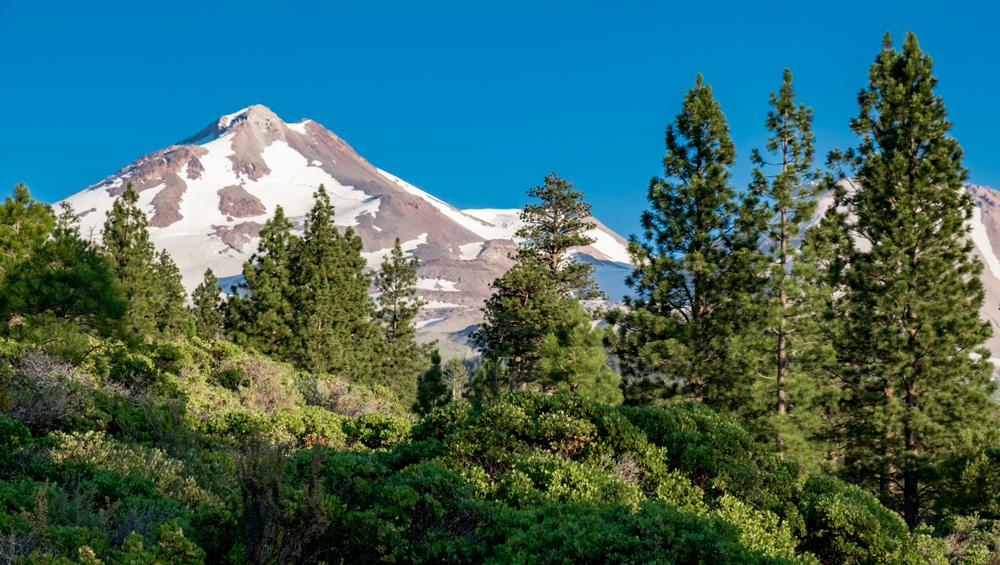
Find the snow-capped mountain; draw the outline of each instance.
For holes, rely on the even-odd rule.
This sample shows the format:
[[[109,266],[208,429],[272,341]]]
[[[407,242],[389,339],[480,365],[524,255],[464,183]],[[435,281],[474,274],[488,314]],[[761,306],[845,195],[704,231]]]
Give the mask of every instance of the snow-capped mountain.
[[[337,224],[352,227],[361,235],[368,264],[376,267],[399,237],[405,250],[420,258],[418,289],[427,303],[418,322],[423,333],[460,342],[470,326],[480,321],[479,308],[489,293],[489,284],[511,266],[508,255],[515,250],[514,234],[519,226],[519,210],[460,210],[366,161],[339,137],[311,119],[286,124],[267,107],[255,105],[220,118],[191,137],[140,158],[105,179],[65,199],[81,217],[82,232],[96,238],[113,201],[131,181],[148,216],[152,242],[173,255],[189,291],[198,284],[208,266],[223,280],[234,280],[256,247],[259,230],[279,204],[300,230],[317,186],[324,184],[336,209]],[[598,266],[598,278],[608,283],[607,294],[620,297],[629,259],[624,239],[594,219],[594,244],[577,250],[577,256]]]

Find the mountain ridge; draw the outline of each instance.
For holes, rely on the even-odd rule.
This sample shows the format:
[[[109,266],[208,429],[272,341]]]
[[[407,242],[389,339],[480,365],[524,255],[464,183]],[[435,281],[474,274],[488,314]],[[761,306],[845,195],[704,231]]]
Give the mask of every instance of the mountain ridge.
[[[336,209],[336,224],[357,230],[364,243],[364,254],[371,267],[376,267],[399,237],[404,250],[420,258],[418,292],[427,303],[418,322],[422,333],[463,343],[469,327],[479,322],[479,307],[490,292],[489,284],[510,267],[519,220],[517,209],[479,209],[463,211],[367,161],[343,139],[310,118],[287,124],[266,106],[256,104],[218,118],[189,137],[134,160],[111,175],[65,199],[80,215],[83,232],[98,240],[106,211],[130,181],[139,193],[139,202],[149,217],[151,241],[174,256],[189,292],[201,279],[203,271],[210,266],[221,279],[232,281],[255,249],[257,233],[279,204],[299,231],[317,186],[325,185]],[[628,262],[627,241],[594,218],[594,244],[576,250],[577,255],[602,267]]]

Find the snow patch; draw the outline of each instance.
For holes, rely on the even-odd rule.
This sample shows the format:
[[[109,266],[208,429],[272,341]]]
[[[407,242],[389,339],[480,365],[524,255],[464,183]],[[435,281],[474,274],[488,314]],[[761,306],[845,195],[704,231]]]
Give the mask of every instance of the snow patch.
[[[475,260],[480,254],[485,246],[485,242],[482,241],[465,244],[460,246],[460,260]]]
[[[443,214],[468,230],[485,239],[505,239],[505,236],[496,236],[503,231],[479,219],[471,216],[455,208],[443,201],[389,173],[380,169],[375,170],[407,192],[421,198],[436,208]]]
[[[418,330],[419,329],[432,325],[445,319],[446,318],[440,317],[432,318],[425,320],[417,322],[415,326]]]
[[[587,232],[586,235],[594,239],[593,248],[605,255],[614,262],[631,264],[631,257],[626,246],[624,246],[617,240],[605,231],[595,228]]]
[[[380,267],[385,258],[391,253],[393,247],[388,247],[377,251],[364,253],[363,254],[369,267],[376,268]],[[402,242],[400,246],[404,254],[408,255],[421,245],[426,244],[428,240],[428,233],[421,234],[415,239]]]
[[[301,134],[307,134],[306,125],[310,120],[303,120],[296,123],[290,123],[286,124],[286,127],[291,130]]]
[[[218,122],[218,126],[220,129],[229,127],[233,120],[248,111],[250,107],[246,107],[234,113],[225,115],[220,118]]]
[[[433,309],[456,308],[465,308],[467,307],[462,305],[446,302],[433,300],[427,302],[424,306],[425,309]]]
[[[1000,279],[1000,260],[992,248],[991,243],[987,234],[986,227],[982,220],[982,209],[977,205],[974,209],[972,221],[971,237],[975,245],[980,252],[990,271],[994,277]]]
[[[455,282],[446,279],[438,278],[418,278],[416,285],[416,289],[424,290],[446,292],[459,292]]]
[[[474,217],[488,224],[493,227],[492,232],[494,235],[488,239],[515,239],[515,233],[524,225],[520,218],[521,210],[517,209],[468,209],[462,211],[467,215]]]

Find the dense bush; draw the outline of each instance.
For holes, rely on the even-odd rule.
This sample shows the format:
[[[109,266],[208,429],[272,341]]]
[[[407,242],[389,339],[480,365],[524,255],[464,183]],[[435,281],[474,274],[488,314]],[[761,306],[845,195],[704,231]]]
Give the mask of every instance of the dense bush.
[[[760,445],[734,421],[699,405],[680,404],[652,410],[615,406],[568,395],[502,391],[478,406],[457,400],[436,409],[415,425],[373,389],[306,374],[225,343],[192,339],[128,349],[119,344],[99,349],[76,368],[44,355],[6,365],[25,387],[54,386],[53,399],[13,391],[0,420],[0,553],[27,562],[255,562],[678,562],[845,562],[977,559],[996,546],[989,520],[954,522],[954,538],[911,536],[896,516],[867,494],[832,479],[800,477],[795,466]],[[993,480],[983,462],[969,461],[969,484]],[[69,398],[73,411],[29,409]],[[33,412],[57,417],[27,418]]]
[[[806,481],[801,497],[800,508],[807,528],[802,547],[816,555],[825,563],[917,563],[921,561],[916,554],[906,525],[899,515],[881,505],[876,498],[858,488],[831,477],[813,477]]]

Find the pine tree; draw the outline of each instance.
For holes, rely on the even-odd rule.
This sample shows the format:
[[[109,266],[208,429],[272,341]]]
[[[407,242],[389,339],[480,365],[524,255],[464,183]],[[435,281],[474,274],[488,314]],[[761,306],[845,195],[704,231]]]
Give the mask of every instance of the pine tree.
[[[539,199],[538,203],[528,203],[519,216],[524,225],[516,232],[516,237],[524,240],[518,250],[519,261],[535,261],[545,266],[556,282],[558,292],[564,296],[575,296],[582,300],[598,298],[602,296],[593,278],[593,265],[575,260],[567,254],[573,248],[592,244],[595,240],[586,233],[595,227],[589,219],[591,207],[583,198],[583,194],[573,188],[571,183],[552,173],[545,177],[543,185],[528,190],[529,197]]]
[[[381,353],[378,357],[379,382],[397,392],[404,400],[413,398],[415,392],[413,385],[422,370],[427,367],[428,349],[416,342],[415,319],[424,302],[418,298],[416,288],[418,259],[405,256],[397,237],[394,247],[375,276],[374,283],[378,296],[375,318],[381,331],[380,342]]]
[[[435,350],[431,355],[431,366],[424,374],[420,376],[417,388],[416,402],[413,409],[420,415],[429,414],[433,409],[446,404],[451,400],[451,394],[442,369],[440,353]]]
[[[543,185],[529,190],[528,194],[540,201],[526,205],[521,217],[525,224],[516,235],[524,240],[519,247],[514,266],[492,284],[494,292],[483,307],[484,321],[471,337],[482,355],[504,364],[511,387],[523,387],[533,383],[549,389],[554,383],[543,376],[540,364],[543,354],[540,348],[549,335],[558,343],[557,332],[564,337],[572,335],[578,321],[574,315],[581,310],[579,300],[601,297],[592,275],[593,266],[575,261],[569,254],[572,248],[594,242],[585,232],[593,228],[589,219],[590,209],[580,192],[574,190],[571,184],[552,174],[547,176]],[[574,364],[575,371],[564,371],[560,378],[570,383],[596,379],[597,375],[576,372],[582,370],[603,372],[603,368],[588,364]],[[549,347],[545,354],[550,355],[555,351]]]
[[[843,459],[843,433],[845,422],[842,404],[845,400],[844,373],[850,362],[838,354],[849,347],[852,337],[846,328],[846,274],[855,246],[846,229],[847,215],[835,206],[831,206],[816,224],[805,230],[798,254],[793,262],[791,276],[798,284],[799,293],[795,310],[793,343],[797,344],[793,351],[789,382],[789,411],[787,417],[775,417],[773,433],[781,440],[781,451],[798,462],[806,472],[836,472]],[[822,184],[829,186],[834,183],[827,178]]]
[[[227,302],[225,317],[225,325],[227,332],[237,343],[254,347],[263,353],[273,355],[285,360],[291,360],[294,340],[293,324],[296,313],[293,305],[295,294],[292,278],[292,266],[298,252],[299,241],[291,232],[292,225],[281,206],[277,206],[273,217],[266,222],[260,232],[257,252],[243,265],[243,281],[236,286],[234,294]]]
[[[150,240],[145,215],[138,206],[138,195],[130,183],[109,210],[103,229],[103,249],[110,260],[115,274],[124,287],[129,306],[128,319],[130,328],[137,334],[145,337],[183,332],[186,326],[184,303],[185,295],[176,266],[165,252],[158,254]]]
[[[603,340],[603,332],[591,329],[591,319],[576,300],[563,300],[564,316],[559,325],[543,338],[539,346],[538,379],[546,390],[568,393],[612,404],[622,403],[621,378],[610,368]]]
[[[46,239],[51,233],[55,220],[51,207],[31,198],[29,190],[24,184],[18,183],[14,189],[13,195],[6,198],[0,209],[0,281],[19,263],[27,259]]]
[[[629,247],[636,267],[627,280],[635,295],[625,301],[630,312],[608,318],[619,325],[617,348],[624,372],[629,378],[631,402],[649,402],[660,396],[676,393],[723,408],[731,408],[746,401],[750,367],[745,366],[745,357],[733,352],[734,337],[749,327],[749,303],[760,280],[759,244],[760,204],[749,198],[741,198],[730,182],[730,170],[735,158],[735,150],[724,115],[710,88],[699,75],[695,86],[685,96],[682,110],[666,131],[665,177],[651,179],[648,196],[652,208],[642,214],[643,241],[633,237]]]
[[[78,359],[93,347],[91,336],[123,337],[123,321],[127,305],[120,285],[115,278],[109,262],[93,244],[80,238],[75,215],[65,203],[53,229],[52,215],[47,206],[21,200],[18,205],[22,211],[30,210],[34,213],[18,215],[19,233],[37,242],[29,251],[23,246],[16,264],[8,263],[11,267],[0,280],[0,325],[0,334],[28,343],[43,345],[47,350],[71,359]],[[7,208],[4,212],[5,220],[16,216]],[[11,226],[12,222],[0,224],[0,228]]]
[[[307,216],[302,240],[293,270],[295,325],[295,347],[293,358],[300,366],[316,372],[331,372],[354,378],[362,378],[371,362],[372,348],[375,331],[373,326],[374,306],[368,292],[371,281],[362,252],[362,243],[351,227],[342,232],[335,226],[334,208],[322,184],[314,195],[314,205]]]
[[[849,268],[846,312],[850,343],[843,353],[851,372],[845,377],[852,397],[847,404],[849,433],[846,457],[847,471],[854,480],[878,490],[884,501],[898,508],[911,529],[925,520],[936,489],[935,462],[957,444],[961,436],[982,427],[993,387],[988,352],[981,345],[990,335],[989,325],[978,317],[984,294],[979,277],[981,265],[973,256],[968,224],[974,209],[970,194],[962,188],[967,174],[961,163],[962,151],[952,136],[943,101],[935,92],[936,83],[930,57],[921,50],[914,34],[908,33],[901,51],[895,51],[888,35],[869,73],[869,84],[858,96],[860,111],[850,126],[861,139],[855,150],[830,155],[832,161],[843,166],[854,190],[841,191],[839,204],[850,211],[849,234],[860,244],[848,259]]]
[[[203,281],[195,289],[192,294],[192,313],[195,323],[195,332],[200,338],[209,340],[218,338],[222,328],[224,303],[221,295],[218,280],[210,267],[205,271]]]
[[[790,349],[795,349],[789,343],[795,335],[795,324],[800,303],[801,282],[792,272],[793,249],[794,241],[800,236],[803,224],[812,218],[816,205],[818,171],[812,169],[814,150],[811,126],[812,110],[804,105],[796,105],[790,70],[785,69],[780,92],[770,94],[770,110],[765,123],[770,135],[766,147],[769,154],[778,160],[773,166],[779,169],[770,179],[764,170],[770,164],[759,151],[753,151],[751,158],[754,165],[752,190],[764,196],[770,204],[770,216],[765,234],[770,244],[771,269],[769,290],[774,312],[767,330],[774,335],[775,349],[775,412],[780,415],[787,413],[786,385]]]
[[[560,320],[562,299],[557,285],[546,266],[535,261],[517,262],[508,272],[492,282],[493,293],[487,300],[483,309],[484,319],[481,325],[472,335],[472,340],[483,356],[503,361],[510,371],[511,386],[520,387],[535,380],[537,373],[536,366],[540,357],[538,349],[545,336],[555,330]]]
[[[469,375],[464,360],[458,357],[451,357],[443,366],[445,381],[449,390],[449,397],[451,401],[456,401],[462,399],[469,384]]]
[[[153,273],[156,285],[155,291],[157,330],[163,335],[191,335],[194,330],[194,321],[185,305],[187,295],[182,283],[181,273],[170,255],[164,249],[156,254],[156,261],[153,267]]]

